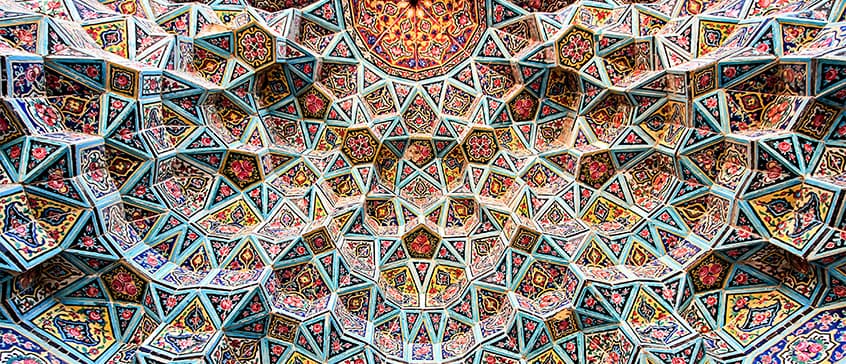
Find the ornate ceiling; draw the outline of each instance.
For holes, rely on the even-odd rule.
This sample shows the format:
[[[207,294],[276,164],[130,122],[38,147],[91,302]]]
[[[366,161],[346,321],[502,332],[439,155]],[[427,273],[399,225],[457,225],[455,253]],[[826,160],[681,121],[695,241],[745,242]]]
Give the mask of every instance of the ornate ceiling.
[[[516,0],[216,0],[206,3],[174,3],[163,0],[0,0],[0,311],[0,363],[298,363],[666,363],[834,363],[846,360],[846,59],[846,2],[842,0],[669,0],[653,3]]]

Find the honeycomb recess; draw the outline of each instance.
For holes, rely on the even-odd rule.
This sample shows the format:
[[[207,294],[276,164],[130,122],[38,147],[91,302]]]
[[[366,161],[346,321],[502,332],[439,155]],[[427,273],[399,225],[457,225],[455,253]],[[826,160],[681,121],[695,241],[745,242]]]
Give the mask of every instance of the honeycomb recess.
[[[0,1],[0,364],[375,364],[379,363],[556,364],[791,364],[846,363],[846,0],[667,0],[663,1],[473,0],[67,0]]]

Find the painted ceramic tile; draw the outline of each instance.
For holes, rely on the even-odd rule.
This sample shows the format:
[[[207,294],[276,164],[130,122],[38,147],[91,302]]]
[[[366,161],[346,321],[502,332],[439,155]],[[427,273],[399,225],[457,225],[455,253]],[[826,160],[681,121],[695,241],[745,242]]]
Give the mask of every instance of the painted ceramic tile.
[[[846,363],[846,0],[201,0],[0,0],[0,364],[15,363],[332,363],[568,363]]]

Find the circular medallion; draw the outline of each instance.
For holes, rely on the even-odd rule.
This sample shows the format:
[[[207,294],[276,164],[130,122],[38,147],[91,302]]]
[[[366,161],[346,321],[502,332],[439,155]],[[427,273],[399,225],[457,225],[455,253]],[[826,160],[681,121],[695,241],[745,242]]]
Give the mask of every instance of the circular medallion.
[[[351,0],[346,15],[362,54],[382,70],[391,75],[417,80],[442,75],[467,58],[485,30],[485,6],[483,1],[445,0],[405,0],[401,1],[369,0]]]

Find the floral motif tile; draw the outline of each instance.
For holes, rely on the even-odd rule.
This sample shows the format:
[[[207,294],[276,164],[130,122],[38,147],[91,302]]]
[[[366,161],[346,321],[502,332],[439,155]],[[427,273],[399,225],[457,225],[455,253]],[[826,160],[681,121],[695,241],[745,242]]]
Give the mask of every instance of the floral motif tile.
[[[846,5],[846,0],[201,0],[0,0],[0,364],[306,363],[568,363],[837,363],[846,361]]]

